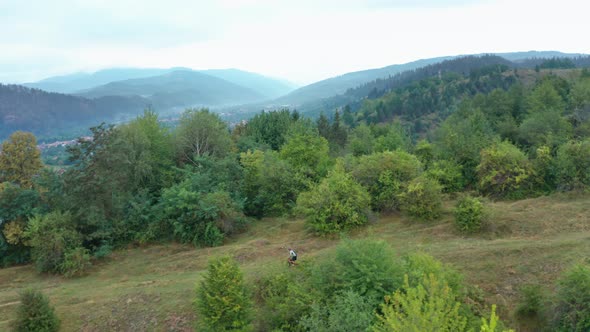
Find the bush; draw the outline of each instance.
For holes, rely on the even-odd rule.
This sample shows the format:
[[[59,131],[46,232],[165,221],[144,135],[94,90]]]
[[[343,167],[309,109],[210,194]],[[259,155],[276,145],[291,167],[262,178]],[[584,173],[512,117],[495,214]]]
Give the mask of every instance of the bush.
[[[469,196],[465,196],[457,202],[454,211],[455,219],[455,223],[457,227],[461,232],[472,233],[480,230],[485,217],[484,204],[477,198]]]
[[[373,306],[363,297],[353,291],[346,291],[335,296],[331,303],[326,306],[317,302],[312,305],[310,315],[303,317],[300,322],[300,326],[306,331],[339,332],[347,332],[368,331],[375,317]]]
[[[581,332],[590,330],[590,266],[578,264],[564,274],[558,282],[557,301],[554,320],[556,331],[577,331]]]
[[[539,315],[543,309],[543,305],[545,298],[540,285],[525,285],[521,290],[521,297],[517,306],[516,311],[517,315],[522,316],[526,316],[530,317]]]
[[[374,331],[378,332],[401,331],[454,331],[458,332],[465,331],[467,326],[467,319],[459,313],[460,303],[456,301],[454,293],[446,284],[440,282],[432,274],[428,277],[425,277],[422,283],[415,287],[410,287],[407,276],[405,277],[404,290],[398,290],[392,295],[386,297],[386,302],[382,306],[382,315],[378,316],[378,322],[374,327]]]
[[[590,187],[590,139],[582,142],[571,141],[561,146],[558,151],[556,160],[557,168],[557,181],[558,189],[565,190],[586,189]]]
[[[514,332],[514,330],[506,330],[500,327],[502,324],[495,312],[496,306],[497,305],[492,305],[492,307],[489,322],[486,318],[482,318],[482,324],[480,328],[480,332],[501,332],[499,331],[508,332]]]
[[[64,268],[64,263],[66,258],[66,254],[70,254],[70,262],[67,263],[67,267],[73,267],[74,257],[74,252],[82,247],[82,236],[76,229],[74,219],[68,211],[64,213],[57,211],[41,216],[36,216],[30,219],[25,235],[27,237],[32,248],[32,256],[37,268],[40,272],[63,273],[68,270]]]
[[[366,188],[371,196],[371,205],[374,210],[384,211],[389,210],[395,210],[399,208],[398,196],[404,189],[410,181],[418,176],[422,173],[422,165],[416,156],[403,151],[388,151],[360,157],[355,164],[351,166],[351,172],[356,181]]]
[[[439,160],[432,163],[431,167],[426,171],[426,175],[430,178],[434,179],[440,183],[442,187],[442,191],[446,193],[451,193],[461,191],[465,185],[465,181],[463,177],[462,168],[451,160]]]
[[[432,220],[439,217],[442,209],[442,200],[441,187],[436,181],[424,176],[420,176],[409,183],[407,189],[402,193],[398,195],[400,202],[400,207],[402,211],[413,217],[423,220]]]
[[[340,291],[351,290],[366,298],[375,308],[381,303],[384,295],[393,292],[402,286],[403,272],[400,260],[396,258],[395,252],[383,241],[366,239],[362,240],[344,240],[337,246],[335,256],[328,256],[312,270],[312,282],[313,288],[321,292],[327,298]]]
[[[456,294],[460,293],[463,287],[463,279],[461,274],[452,268],[445,265],[428,254],[422,253],[413,253],[404,257],[403,260],[404,271],[408,278],[409,286],[414,287],[423,282],[425,277],[432,275],[439,281],[448,285]]]
[[[27,289],[20,294],[20,304],[17,310],[17,315],[14,327],[15,331],[20,332],[53,332],[59,330],[60,322],[54,311],[54,309],[49,302],[48,298],[44,294],[37,290]]]
[[[261,312],[260,316],[261,318],[259,330],[268,331],[285,331],[296,330],[300,319],[308,314],[311,308],[313,302],[318,300],[319,296],[308,285],[304,269],[294,269],[286,273],[276,273],[270,272],[257,281],[256,294],[257,299],[260,303]]]
[[[88,250],[81,247],[69,250],[65,253],[63,261],[60,266],[60,271],[64,276],[69,277],[79,276],[83,275],[86,271],[91,265],[90,260],[90,254]]]
[[[297,210],[306,217],[307,222],[318,234],[325,234],[345,231],[357,226],[365,224],[368,220],[370,199],[369,195],[363,187],[352,179],[350,175],[344,172],[343,167],[337,167],[318,185],[308,192],[301,193],[297,201]]]
[[[524,197],[530,191],[532,182],[534,180],[532,166],[525,154],[515,146],[508,142],[501,142],[481,151],[481,161],[477,167],[477,171],[480,191],[484,194],[499,198],[506,198],[515,199]]]
[[[251,309],[252,303],[245,285],[242,274],[237,263],[231,258],[226,256],[218,259],[210,260],[207,272],[197,289],[197,296],[195,302],[196,307],[200,316],[201,330],[220,331],[236,330],[237,331],[246,331],[251,330]]]

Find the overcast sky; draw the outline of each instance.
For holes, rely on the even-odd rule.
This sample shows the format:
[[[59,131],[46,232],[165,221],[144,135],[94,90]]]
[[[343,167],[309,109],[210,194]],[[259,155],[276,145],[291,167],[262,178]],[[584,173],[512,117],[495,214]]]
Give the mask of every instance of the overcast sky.
[[[304,84],[352,71],[379,67],[438,56],[476,53],[539,50],[554,50],[577,53],[590,53],[590,45],[585,37],[590,30],[589,4],[582,0],[505,0],[389,0],[178,0],[154,1],[144,0],[0,0],[0,82],[11,83],[32,81],[55,75],[113,67],[155,67],[164,68],[182,66],[198,69],[219,68],[238,68]]]

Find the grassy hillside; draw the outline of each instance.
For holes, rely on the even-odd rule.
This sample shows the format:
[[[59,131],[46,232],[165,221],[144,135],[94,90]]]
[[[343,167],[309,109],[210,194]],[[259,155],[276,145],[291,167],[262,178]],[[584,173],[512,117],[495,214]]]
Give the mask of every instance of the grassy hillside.
[[[190,331],[196,318],[192,306],[195,285],[206,268],[208,257],[229,254],[239,261],[248,281],[252,283],[261,273],[286,269],[287,245],[298,249],[302,265],[333,249],[340,240],[314,237],[307,232],[301,220],[266,219],[254,223],[250,229],[220,247],[200,249],[179,245],[159,245],[117,251],[105,261],[94,265],[88,276],[76,279],[67,279],[56,276],[38,275],[30,265],[0,270],[0,330],[6,330],[14,316],[18,301],[18,292],[27,287],[40,287],[51,299],[61,319],[63,331],[142,331],[146,330],[167,331]],[[511,202],[490,203],[492,221],[484,233],[469,237],[459,235],[453,228],[450,211],[454,201],[446,201],[443,217],[432,223],[413,222],[396,214],[383,217],[370,226],[359,230],[349,236],[356,238],[370,237],[384,239],[400,254],[421,250],[453,265],[465,275],[468,282],[482,288],[487,304],[496,303],[503,320],[522,331],[532,331],[536,328],[523,323],[519,326],[511,315],[518,297],[520,285],[531,283],[539,283],[550,290],[561,271],[574,263],[590,256],[590,196],[561,195]]]

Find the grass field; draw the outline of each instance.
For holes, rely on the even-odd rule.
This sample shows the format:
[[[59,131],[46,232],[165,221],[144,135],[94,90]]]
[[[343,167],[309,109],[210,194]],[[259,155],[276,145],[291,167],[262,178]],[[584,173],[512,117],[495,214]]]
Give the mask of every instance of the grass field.
[[[31,265],[0,270],[0,332],[8,329],[18,303],[18,292],[27,287],[39,287],[49,296],[61,319],[63,331],[191,331],[194,322],[197,318],[192,308],[195,285],[206,268],[208,257],[229,254],[239,261],[247,279],[250,283],[262,273],[275,269],[286,269],[287,246],[297,248],[301,262],[332,249],[340,240],[315,237],[306,232],[302,220],[280,219],[267,219],[254,223],[247,232],[229,240],[223,247],[199,249],[175,244],[151,246],[116,251],[111,257],[94,265],[88,276],[73,279],[37,274]],[[414,251],[426,252],[455,267],[464,274],[468,282],[481,287],[488,303],[496,303],[503,319],[522,331],[534,329],[522,324],[518,326],[511,314],[518,299],[520,285],[537,282],[550,291],[563,269],[590,257],[590,196],[554,195],[521,201],[490,203],[491,222],[484,233],[472,236],[462,236],[453,229],[451,212],[452,202],[446,202],[446,212],[439,221],[431,223],[414,222],[398,215],[383,216],[369,226],[349,234],[353,238],[371,237],[385,240],[401,254]]]

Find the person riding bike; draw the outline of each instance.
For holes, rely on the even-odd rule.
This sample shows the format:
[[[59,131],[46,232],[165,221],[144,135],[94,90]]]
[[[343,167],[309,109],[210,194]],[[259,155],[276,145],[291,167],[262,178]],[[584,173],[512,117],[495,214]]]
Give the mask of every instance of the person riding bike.
[[[297,259],[297,255],[295,251],[291,248],[289,248],[289,256],[288,260],[289,266],[297,264],[295,262]]]

